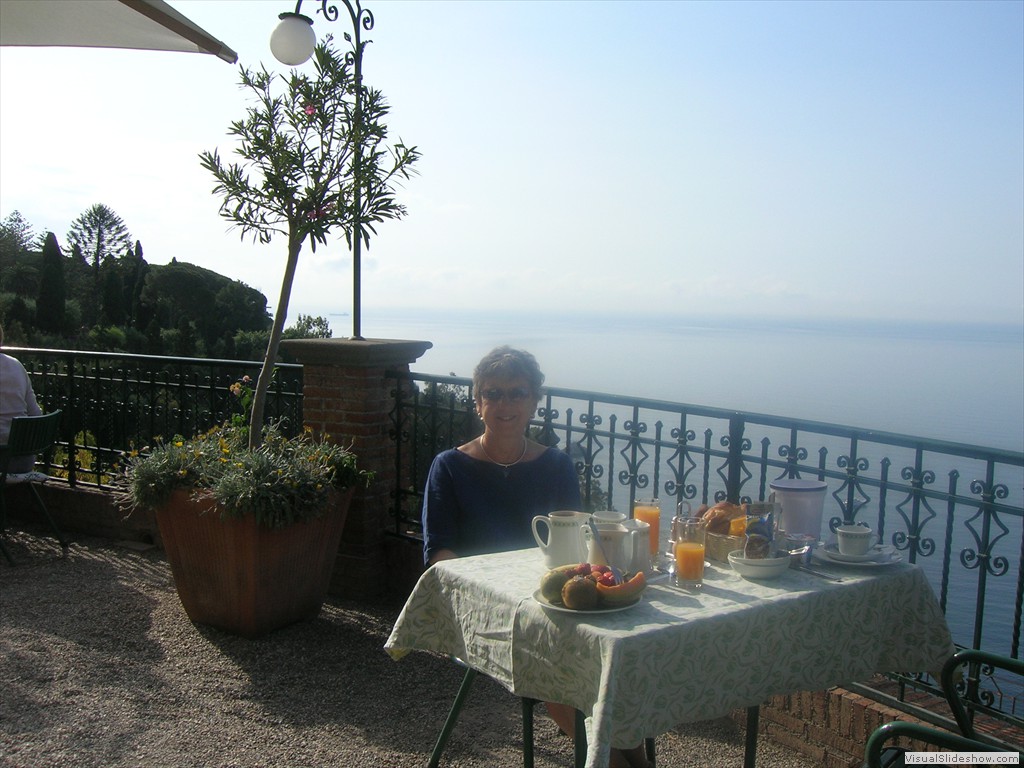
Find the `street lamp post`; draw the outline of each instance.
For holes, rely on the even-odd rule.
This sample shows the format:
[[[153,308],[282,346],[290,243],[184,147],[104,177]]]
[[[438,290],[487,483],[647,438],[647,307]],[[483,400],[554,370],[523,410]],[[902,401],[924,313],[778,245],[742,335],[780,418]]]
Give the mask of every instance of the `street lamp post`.
[[[374,25],[373,14],[367,9],[362,8],[360,0],[341,0],[349,15],[353,31],[352,39],[354,49],[346,55],[353,67],[354,85],[354,123],[356,130],[352,168],[354,179],[353,203],[354,219],[351,239],[353,262],[353,339],[361,339],[361,254],[362,232],[361,224],[362,190],[361,176],[362,172],[362,106],[363,102],[362,69],[363,43],[361,37],[361,30],[371,31]],[[280,22],[273,32],[270,41],[271,50],[276,59],[287,66],[298,66],[306,62],[313,53],[316,41],[312,18],[300,13],[303,0],[297,0],[295,12],[284,12],[279,15]],[[327,21],[336,21],[340,16],[338,6],[325,0],[321,0],[319,11]]]

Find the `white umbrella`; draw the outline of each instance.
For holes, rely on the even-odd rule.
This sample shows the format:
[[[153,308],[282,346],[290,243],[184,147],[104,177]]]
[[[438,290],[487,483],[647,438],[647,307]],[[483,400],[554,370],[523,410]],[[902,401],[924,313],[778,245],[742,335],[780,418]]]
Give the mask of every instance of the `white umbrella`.
[[[210,53],[232,64],[237,61],[237,53],[161,0],[0,0],[0,46],[60,46],[120,48]]]

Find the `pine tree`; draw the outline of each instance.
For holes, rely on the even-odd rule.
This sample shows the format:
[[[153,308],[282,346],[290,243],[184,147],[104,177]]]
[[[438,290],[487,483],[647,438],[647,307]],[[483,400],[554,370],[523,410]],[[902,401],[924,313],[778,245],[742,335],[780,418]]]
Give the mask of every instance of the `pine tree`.
[[[16,209],[0,223],[0,289],[8,288],[15,271],[16,260],[24,251],[29,250],[34,236],[30,225]]]
[[[18,253],[30,249],[35,236],[31,226],[19,211],[15,210],[0,223],[0,239],[5,247],[10,247],[13,253]]]
[[[132,238],[123,221],[113,210],[102,204],[95,204],[88,209],[72,222],[67,238],[68,243],[73,247],[77,245],[93,265],[96,287],[99,287],[100,266],[106,257],[116,257],[132,247]]]

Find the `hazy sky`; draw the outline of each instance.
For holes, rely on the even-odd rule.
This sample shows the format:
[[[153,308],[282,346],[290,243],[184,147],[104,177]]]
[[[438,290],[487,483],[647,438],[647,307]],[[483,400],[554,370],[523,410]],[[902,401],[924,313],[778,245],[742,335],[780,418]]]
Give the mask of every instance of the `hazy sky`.
[[[1024,3],[1009,0],[960,2],[507,2],[367,0],[376,22],[364,61],[365,80],[389,99],[391,137],[420,147],[419,173],[399,193],[409,217],[382,225],[364,258],[362,300],[365,307],[499,308],[716,313],[1024,321]],[[244,281],[276,302],[287,250],[283,238],[261,247],[228,229],[197,156],[204,148],[232,152],[227,128],[246,108],[237,68],[211,56],[163,52],[7,47],[0,49],[0,218],[18,209],[37,231],[53,230],[63,245],[71,220],[96,202],[119,213],[151,264],[185,260]],[[290,0],[169,0],[173,6],[240,53],[240,64],[286,72],[269,54],[268,37]],[[351,261],[341,234],[329,249],[303,250],[289,315],[351,311]],[[343,36],[345,13],[336,23],[315,15],[317,34]]]

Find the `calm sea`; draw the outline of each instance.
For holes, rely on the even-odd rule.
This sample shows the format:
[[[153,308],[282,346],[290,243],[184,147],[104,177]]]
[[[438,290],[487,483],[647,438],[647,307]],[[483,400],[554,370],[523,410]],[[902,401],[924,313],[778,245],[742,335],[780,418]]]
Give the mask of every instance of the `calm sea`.
[[[368,310],[361,319],[364,337],[429,340],[434,346],[411,368],[418,373],[470,375],[477,361],[494,346],[508,344],[529,350],[538,358],[548,385],[778,415],[1024,452],[1024,327],[989,325],[717,319],[609,314],[575,315]],[[1021,520],[1010,520],[1000,551],[1009,559],[1007,574],[987,580],[984,648],[1008,654],[1021,538]],[[972,644],[978,572],[958,562],[960,550],[975,546],[961,518],[955,527],[947,615],[957,643]],[[351,335],[351,318],[303,309],[303,313],[327,316],[336,338]],[[938,556],[920,560],[938,593],[942,576]],[[1020,504],[1024,482],[1014,477],[1008,503]],[[941,552],[941,523],[933,522],[931,535]]]
[[[364,312],[361,331],[365,337],[423,339],[435,345],[411,367],[416,372],[470,376],[477,361],[495,345],[508,344],[526,349],[537,357],[549,385],[779,415],[1020,451],[1024,450],[1024,328],[1012,326],[810,321],[797,323],[776,319],[723,321],[670,316],[516,314],[393,310]],[[320,313],[329,319],[336,338],[351,334],[350,317]]]

